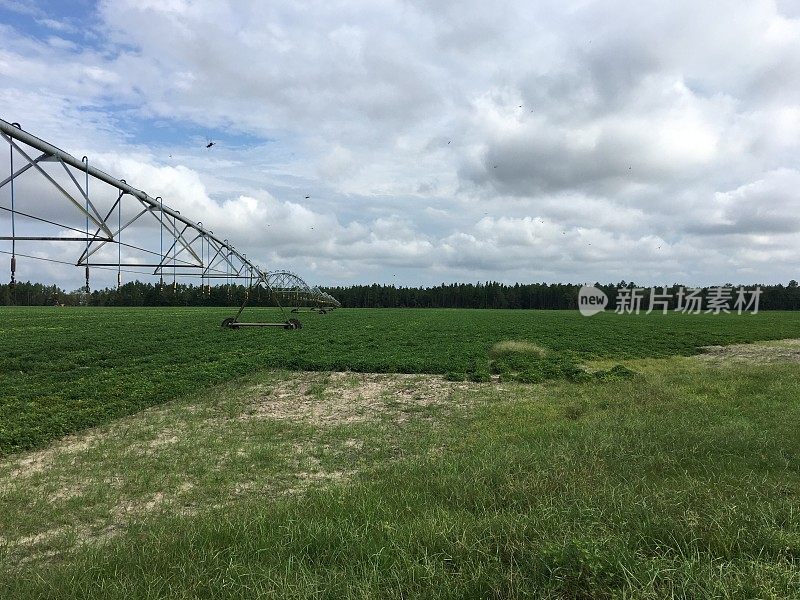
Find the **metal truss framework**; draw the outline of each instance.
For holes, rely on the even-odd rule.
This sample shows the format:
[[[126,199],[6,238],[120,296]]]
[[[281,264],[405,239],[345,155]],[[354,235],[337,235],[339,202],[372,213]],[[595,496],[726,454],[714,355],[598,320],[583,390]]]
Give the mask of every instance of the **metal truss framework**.
[[[11,241],[11,283],[15,283],[16,257],[39,258],[16,253],[17,242],[83,242],[82,251],[75,262],[55,261],[85,267],[86,287],[88,292],[90,267],[118,270],[117,284],[121,285],[121,273],[133,268],[135,273],[159,276],[162,284],[165,276],[172,274],[173,284],[177,277],[200,276],[202,285],[210,285],[212,280],[247,281],[251,287],[259,285],[270,291],[279,304],[323,312],[341,306],[337,300],[317,287],[310,287],[299,275],[285,270],[267,271],[257,266],[226,239],[221,239],[199,222],[192,221],[167,205],[160,196],[154,197],[90,165],[87,156],[80,160],[66,152],[22,130],[19,125],[0,120],[0,137],[9,145],[10,175],[0,182],[0,191],[9,186],[11,205],[0,208],[11,215],[11,236],[0,236],[0,240]],[[41,214],[32,214],[18,209],[14,189],[15,184],[23,174],[29,172],[47,182],[56,199],[69,205],[86,222],[83,229]],[[148,224],[154,228],[153,218],[159,229],[159,250],[122,242],[122,235],[135,225]],[[58,227],[57,235],[16,235],[16,218]],[[110,186],[117,196],[109,208],[100,206],[92,192],[99,184]],[[135,260],[123,257],[122,248],[148,258]],[[108,245],[117,249],[116,260],[109,260]],[[49,164],[53,164],[57,172],[64,171],[58,180]],[[123,200],[128,214],[123,220]],[[17,156],[22,164],[14,167]],[[135,206],[131,217],[131,205]]]

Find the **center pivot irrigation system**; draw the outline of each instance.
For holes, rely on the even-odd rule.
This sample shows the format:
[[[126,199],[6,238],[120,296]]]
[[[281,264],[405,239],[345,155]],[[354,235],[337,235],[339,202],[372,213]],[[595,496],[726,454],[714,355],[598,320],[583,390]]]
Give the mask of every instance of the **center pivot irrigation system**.
[[[237,314],[224,320],[222,325],[229,328],[260,327],[300,328],[300,321],[287,315],[286,306],[294,312],[314,311],[323,314],[340,306],[337,300],[317,287],[312,287],[296,274],[285,270],[267,271],[257,266],[226,239],[221,239],[199,222],[191,221],[165,204],[161,196],[153,197],[90,165],[87,156],[79,159],[22,130],[19,124],[0,120],[0,136],[8,145],[10,176],[0,181],[0,217],[10,216],[10,236],[2,235],[0,241],[11,241],[11,249],[0,251],[11,256],[11,286],[16,282],[17,257],[84,267],[88,294],[91,268],[117,270],[117,287],[121,286],[123,272],[158,277],[162,290],[165,277],[172,276],[173,291],[178,277],[201,277],[201,289],[210,294],[211,281],[247,282],[247,292]],[[247,323],[239,320],[252,290],[260,286],[268,290],[281,310],[286,321],[276,323]],[[80,244],[80,254],[74,263],[43,254],[23,254],[16,251],[19,245],[31,242],[40,244],[67,243]]]

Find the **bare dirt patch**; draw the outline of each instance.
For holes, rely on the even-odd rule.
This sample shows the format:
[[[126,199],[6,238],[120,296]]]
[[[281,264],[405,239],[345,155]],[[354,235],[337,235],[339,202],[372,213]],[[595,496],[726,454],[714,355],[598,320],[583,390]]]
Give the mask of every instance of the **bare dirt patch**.
[[[490,350],[490,356],[496,357],[504,354],[515,353],[531,354],[537,356],[544,356],[547,352],[544,348],[528,341],[518,340],[506,340],[494,344]]]
[[[66,437],[51,447],[43,450],[26,453],[11,460],[11,469],[10,474],[11,478],[20,477],[28,477],[43,472],[63,457],[76,457],[92,447],[98,440],[98,436],[94,433],[85,433]]]
[[[426,375],[351,373],[335,372],[323,374],[304,373],[282,382],[269,391],[258,386],[252,387],[253,399],[249,408],[242,413],[241,419],[266,418],[306,422],[316,425],[340,425],[387,419],[402,423],[410,419],[412,415],[427,407],[452,407],[463,404],[463,400],[455,397],[453,393],[477,385],[443,380],[444,378]]]
[[[723,346],[708,346],[700,348],[703,353],[697,356],[698,360],[713,364],[720,364],[728,362],[744,362],[758,364],[791,363],[800,363],[800,339],[788,339],[769,342],[750,344],[739,344]]]

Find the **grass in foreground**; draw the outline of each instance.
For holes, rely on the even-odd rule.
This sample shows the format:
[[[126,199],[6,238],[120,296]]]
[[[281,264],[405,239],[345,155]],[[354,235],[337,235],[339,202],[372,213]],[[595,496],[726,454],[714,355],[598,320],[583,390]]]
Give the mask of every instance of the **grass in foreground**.
[[[632,380],[601,383],[475,384],[398,380],[381,388],[375,381],[348,376],[268,374],[242,385],[216,388],[212,397],[185,398],[96,431],[90,446],[65,455],[9,492],[8,476],[25,454],[2,466],[4,527],[16,539],[63,526],[58,536],[7,546],[0,582],[0,598],[106,597],[111,598],[396,597],[495,598],[531,596],[557,598],[787,598],[800,596],[800,437],[800,375],[796,364],[705,363],[693,358],[638,361],[631,366],[642,374]],[[110,481],[107,497],[94,500],[98,510],[77,518],[61,500],[43,517],[31,503],[78,476],[93,490]],[[117,504],[144,506],[159,491],[166,495],[189,482],[193,486],[117,525],[112,536],[101,532]],[[178,422],[183,431],[174,435],[181,450],[135,451],[171,433]],[[339,475],[298,486],[310,467]],[[69,530],[97,519],[101,534],[74,536]],[[298,449],[313,453],[316,461],[293,461]],[[165,465],[176,464],[168,473],[158,471],[162,452]],[[261,482],[236,491],[236,482]]]
[[[340,310],[327,315],[303,314],[304,328],[298,331],[222,330],[218,324],[233,312],[229,309],[194,309],[48,308],[4,308],[0,315],[0,455],[41,446],[56,438],[127,415],[183,394],[267,368],[298,370],[456,374],[486,380],[493,346],[509,341],[539,346],[548,352],[546,360],[535,368],[519,370],[520,377],[531,382],[562,375],[574,376],[576,362],[599,358],[620,359],[694,354],[699,346],[781,338],[800,337],[800,312],[773,312],[754,315],[597,315],[587,320],[575,311],[445,310],[424,309]],[[281,316],[273,309],[254,309],[245,314],[254,320],[275,321]]]

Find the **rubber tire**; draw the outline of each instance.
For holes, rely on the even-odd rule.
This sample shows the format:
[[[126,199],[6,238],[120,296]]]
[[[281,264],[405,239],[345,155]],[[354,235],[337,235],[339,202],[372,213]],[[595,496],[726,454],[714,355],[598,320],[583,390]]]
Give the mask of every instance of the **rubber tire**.
[[[221,327],[226,328],[233,329],[232,324],[236,320],[232,317],[228,317],[223,320],[221,324]]]

